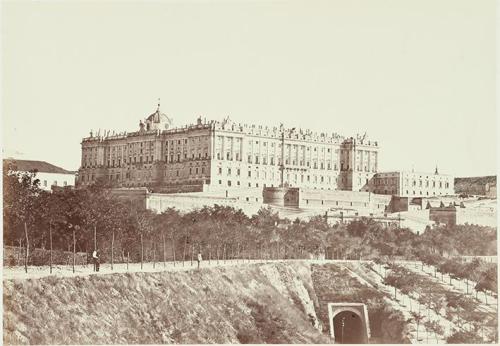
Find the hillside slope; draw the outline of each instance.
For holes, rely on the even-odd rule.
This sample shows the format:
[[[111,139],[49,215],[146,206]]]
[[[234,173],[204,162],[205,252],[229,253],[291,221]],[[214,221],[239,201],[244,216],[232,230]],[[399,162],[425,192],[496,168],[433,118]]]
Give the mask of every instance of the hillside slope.
[[[259,264],[176,272],[112,274],[62,278],[49,277],[26,280],[4,280],[4,344],[98,344],[229,343],[331,343],[326,330],[322,333],[323,326],[328,324],[324,314],[325,294],[329,289],[331,282],[318,279],[319,275],[327,279],[325,272],[333,268],[322,269],[303,262]],[[337,287],[345,287],[344,298],[348,295],[353,278],[336,275]],[[400,334],[381,342],[401,342]],[[316,291],[321,292],[321,299],[316,295]],[[321,310],[321,318],[315,312]],[[388,334],[372,330],[380,335]]]
[[[461,193],[476,194],[481,195],[485,194],[485,184],[496,185],[496,176],[484,176],[480,177],[470,177],[454,178],[454,188],[456,193]]]
[[[57,279],[50,277],[41,279],[20,281],[4,281],[4,343],[60,344],[187,343],[328,343],[328,338],[315,329],[305,313],[304,306],[311,306],[306,287],[296,284],[308,278],[288,281],[281,279],[277,267],[285,276],[296,277],[308,273],[307,269],[298,264],[294,266],[274,265],[246,266],[227,268],[215,268],[197,271],[179,272],[119,274]],[[297,304],[289,302],[292,296]]]

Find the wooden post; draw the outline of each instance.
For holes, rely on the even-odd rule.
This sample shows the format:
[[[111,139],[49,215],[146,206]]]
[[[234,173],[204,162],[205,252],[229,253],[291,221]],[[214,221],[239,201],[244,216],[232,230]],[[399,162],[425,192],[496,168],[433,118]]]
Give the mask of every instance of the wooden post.
[[[162,232],[163,248],[163,259],[164,267],[166,267],[166,250],[165,245],[166,247],[165,242],[165,236]]]
[[[143,268],[143,257],[144,253],[143,240],[143,236],[142,231],[140,235],[141,247],[141,271]]]
[[[20,265],[21,261],[20,263],[20,259],[22,252],[22,240],[20,237],[18,241],[19,245],[19,249],[17,257],[17,265]]]
[[[127,252],[127,263],[126,261],[127,267],[127,272],[129,268],[129,252]]]
[[[49,232],[50,250],[49,264],[50,266],[50,274],[52,274],[52,260],[53,252],[52,254],[53,249],[52,244],[52,235],[51,222],[49,222]]]
[[[226,262],[226,256],[227,258],[226,251],[226,243],[224,243],[223,252],[223,259],[225,265]]]
[[[187,245],[187,237],[186,235],[183,249],[183,264],[182,264],[184,268],[185,262],[186,247]]]
[[[97,248],[97,241],[96,230],[96,226],[94,223],[94,249],[96,252]]]
[[[216,262],[218,266],[219,263],[219,245],[217,242],[216,249]]]
[[[191,256],[190,265],[193,266],[193,256],[194,246],[194,242],[191,246]]]
[[[75,231],[75,227],[73,227],[73,262],[72,269],[74,274],[75,272],[75,268],[76,252],[76,248]]]
[[[111,252],[111,270],[115,269],[114,268],[114,229],[112,232]]]
[[[155,268],[156,260],[156,243],[153,243],[153,268]]]
[[[175,246],[174,237],[172,233],[172,240],[173,256],[173,260],[174,266],[176,265],[175,250]]]
[[[211,244],[208,244],[209,261],[209,266],[211,263]]]
[[[25,272],[27,273],[28,270],[27,270],[29,254],[29,242],[28,235],[27,226],[26,222],[24,222],[24,226],[26,241],[25,261]]]

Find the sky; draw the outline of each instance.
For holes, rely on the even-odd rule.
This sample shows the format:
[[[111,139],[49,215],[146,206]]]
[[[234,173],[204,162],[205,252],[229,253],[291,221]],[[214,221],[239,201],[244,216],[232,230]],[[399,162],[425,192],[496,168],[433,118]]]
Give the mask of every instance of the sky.
[[[440,172],[457,176],[496,175],[496,101],[495,0],[332,0],[327,1],[106,1],[100,2],[2,1],[2,131],[4,156],[43,160],[70,170],[79,169],[81,141],[92,130],[136,131],[139,122],[154,111],[159,97],[162,110],[180,126],[195,122],[198,116],[219,121],[228,116],[235,122],[301,128],[350,136],[365,132],[380,144],[379,171],[409,170],[433,172],[437,164]]]

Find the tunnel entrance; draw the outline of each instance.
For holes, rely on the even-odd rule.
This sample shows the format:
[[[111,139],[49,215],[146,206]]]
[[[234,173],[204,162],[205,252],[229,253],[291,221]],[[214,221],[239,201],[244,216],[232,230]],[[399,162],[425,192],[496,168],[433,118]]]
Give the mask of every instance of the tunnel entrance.
[[[361,318],[356,313],[349,311],[344,311],[339,313],[334,317],[333,322],[334,327],[335,343],[348,344],[359,344],[364,343],[364,335],[363,324]]]
[[[334,343],[355,344],[360,344],[369,343],[370,331],[367,308],[365,304],[361,303],[341,303],[335,302],[337,303],[328,303],[329,321],[329,325],[330,335]]]

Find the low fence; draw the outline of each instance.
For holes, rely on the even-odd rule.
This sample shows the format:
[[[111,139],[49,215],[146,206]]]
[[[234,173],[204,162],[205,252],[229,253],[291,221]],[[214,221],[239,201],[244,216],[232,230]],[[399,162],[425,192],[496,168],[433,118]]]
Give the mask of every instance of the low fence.
[[[25,247],[3,246],[3,260],[4,266],[20,266],[25,264]],[[28,265],[49,265],[50,261],[50,251],[45,249],[36,248],[30,250],[28,261]],[[68,265],[73,263],[73,253],[68,251],[52,250],[52,263],[55,265]],[[87,253],[83,252],[77,252],[75,256],[75,264],[80,265],[84,265],[91,261],[90,260]]]

